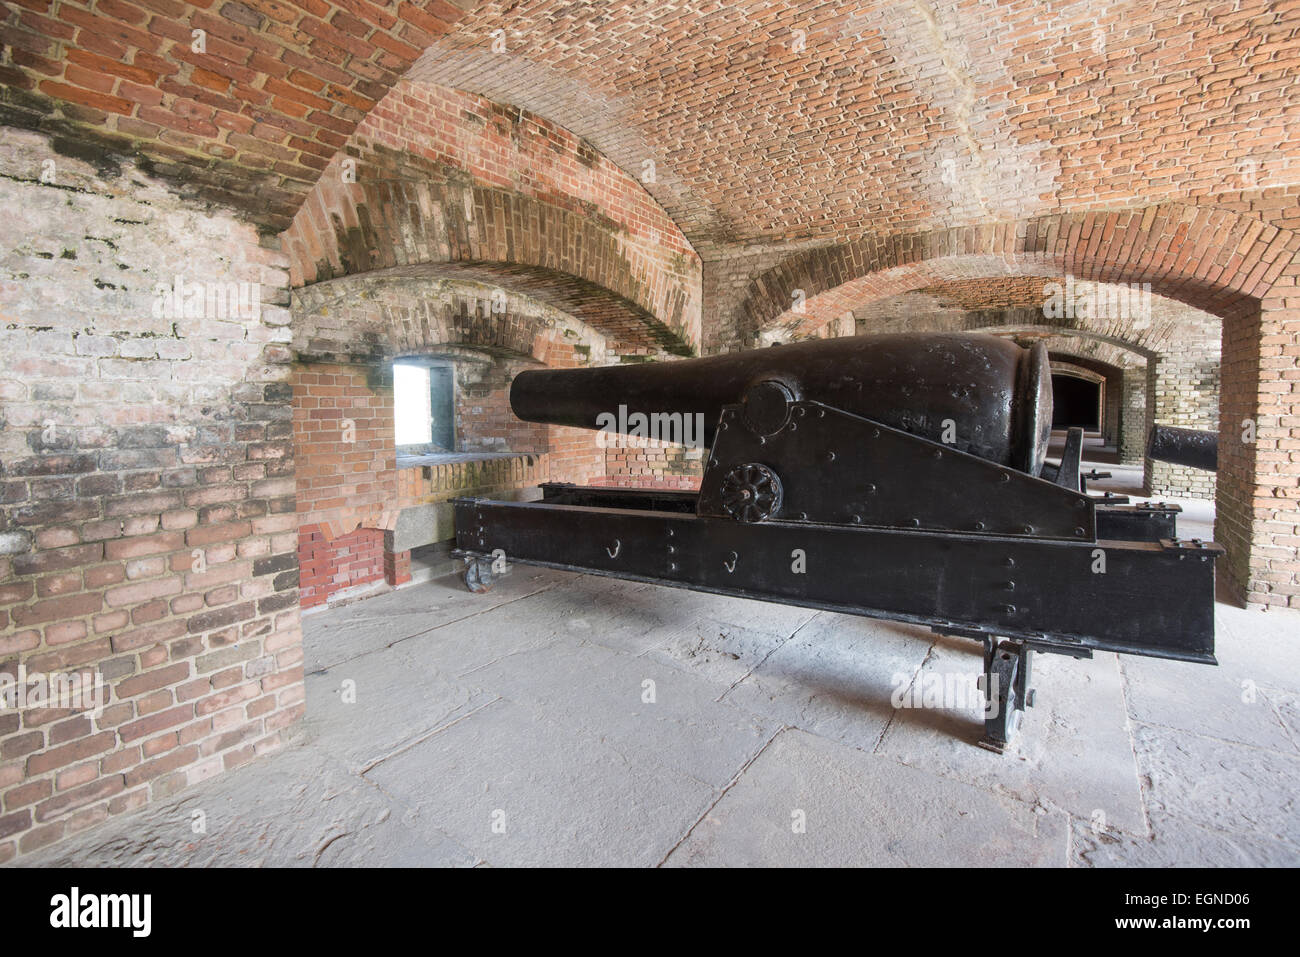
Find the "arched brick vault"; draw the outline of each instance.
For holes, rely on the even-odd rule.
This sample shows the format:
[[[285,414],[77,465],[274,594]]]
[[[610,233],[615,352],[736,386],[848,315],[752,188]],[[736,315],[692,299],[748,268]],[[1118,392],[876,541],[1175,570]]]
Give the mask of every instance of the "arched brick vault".
[[[950,0],[810,4],[804,0],[691,0],[669,5],[653,0],[574,3],[569,0],[237,0],[215,4],[205,0],[23,0],[6,11],[0,72],[9,122],[63,134],[111,137],[119,147],[150,159],[156,171],[218,200],[235,203],[272,230],[280,230],[333,152],[403,73],[519,105],[565,122],[634,176],[648,158],[660,166],[652,190],[697,246],[834,240],[871,228],[903,231],[1177,197],[1263,193],[1293,183],[1300,136],[1294,8],[1271,0],[1178,0],[1146,5],[1088,0],[1055,0],[1051,4]],[[1295,222],[1296,211],[1270,205],[1267,220]],[[190,48],[195,27],[209,32],[204,54]]]
[[[1062,374],[1071,374],[1089,381],[1107,383],[1109,389],[1111,383],[1115,383],[1122,379],[1124,367],[1096,359],[1092,357],[1078,355],[1049,347],[1049,360],[1054,372],[1059,365]],[[1115,397],[1111,397],[1108,401],[1114,401]]]
[[[815,332],[817,326],[866,301],[959,278],[1067,273],[1086,280],[1116,283],[1148,282],[1155,294],[1174,298],[1223,317],[1219,469],[1216,478],[1216,537],[1229,551],[1220,568],[1237,598],[1287,605],[1300,601],[1300,457],[1294,456],[1300,437],[1290,424],[1300,400],[1295,371],[1300,315],[1295,291],[1300,282],[1300,237],[1245,215],[1167,203],[1144,210],[1043,217],[1027,222],[862,241],[793,256],[751,285],[746,305],[752,328]],[[799,317],[786,307],[793,289],[805,289],[807,312]]]
[[[1051,373],[1059,375],[1074,378],[1096,385],[1104,385],[1106,377],[1097,372],[1060,359],[1053,358],[1050,363]]]
[[[1300,249],[1300,235],[1266,225],[1252,217],[1223,210],[1172,203],[1142,209],[1060,214],[1021,221],[891,236],[870,235],[852,242],[796,253],[752,282],[740,310],[749,339],[771,329],[796,337],[812,334],[822,325],[866,301],[958,279],[1032,275],[1056,278],[1066,273],[1085,280],[1113,283],[1149,282],[1154,293],[1179,300],[1221,317],[1250,315]],[[795,290],[804,292],[803,312],[793,311]]]
[[[1120,352],[1128,352],[1144,361],[1155,359],[1168,349],[1174,338],[1169,336],[1168,330],[1126,329],[1108,319],[1046,318],[1038,310],[1012,309],[982,311],[925,317],[903,316],[885,321],[858,321],[857,330],[861,334],[894,332],[961,331],[988,333],[1007,336],[1092,341],[1105,344]]]
[[[447,347],[468,349],[485,355],[525,359],[544,364],[554,363],[557,342],[576,343],[597,362],[606,359],[605,345],[598,331],[539,301],[512,293],[500,299],[493,285],[456,279],[370,274],[316,284],[294,292],[292,348],[297,361],[366,364],[381,364],[401,356],[426,354]]]
[[[683,285],[648,276],[653,266],[622,251],[616,235],[605,225],[569,211],[495,189],[456,185],[434,177],[380,180],[371,166],[358,166],[359,183],[337,193],[328,211],[312,197],[286,239],[305,276],[326,279],[376,272],[485,281],[544,301],[590,324],[630,352],[662,350],[679,354],[693,353],[698,336],[687,321],[691,295]],[[311,263],[304,258],[318,251],[321,258]]]
[[[700,343],[700,262],[683,235],[640,185],[567,131],[530,114],[463,93],[403,81],[359,129],[316,186],[283,238],[295,285],[384,269],[492,282],[548,303],[597,328],[623,351],[690,354]],[[439,118],[455,116],[462,125],[441,123]]]

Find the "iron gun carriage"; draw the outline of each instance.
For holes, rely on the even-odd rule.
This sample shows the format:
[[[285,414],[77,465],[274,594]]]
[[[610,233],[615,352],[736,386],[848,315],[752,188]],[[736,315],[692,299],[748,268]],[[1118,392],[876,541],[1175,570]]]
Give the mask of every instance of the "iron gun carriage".
[[[708,455],[698,492],[545,483],[539,502],[455,500],[456,554],[465,558],[471,588],[490,584],[493,553],[518,562],[912,623],[984,642],[985,746],[1000,752],[1011,740],[1024,708],[1031,703],[1031,652],[1087,657],[1100,650],[1213,664],[1214,568],[1220,546],[1177,538],[1177,505],[1136,504],[1087,494],[1079,469],[1083,432],[1071,430],[1060,462],[1047,461],[1053,398],[1047,353],[1041,343],[1028,350],[1004,338],[962,334],[900,334],[810,341],[725,356],[599,368],[524,371],[511,384],[514,414],[528,421],[634,434],[657,417],[697,416]]]

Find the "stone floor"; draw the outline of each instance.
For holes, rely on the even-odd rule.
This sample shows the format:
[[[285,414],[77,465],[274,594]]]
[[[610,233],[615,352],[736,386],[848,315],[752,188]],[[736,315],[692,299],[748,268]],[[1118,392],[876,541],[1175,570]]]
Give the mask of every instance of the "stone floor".
[[[1218,668],[1107,654],[1088,661],[1036,656],[1037,699],[1014,750],[1001,757],[979,749],[978,645],[909,626],[519,566],[487,595],[471,595],[451,577],[429,581],[305,617],[308,715],[288,748],[34,856],[26,864],[119,865],[1055,865],[1300,865],[1300,614],[1218,606]],[[948,690],[947,707],[894,708],[891,698],[941,688]],[[1183,535],[1206,534],[1209,505],[1188,503]]]

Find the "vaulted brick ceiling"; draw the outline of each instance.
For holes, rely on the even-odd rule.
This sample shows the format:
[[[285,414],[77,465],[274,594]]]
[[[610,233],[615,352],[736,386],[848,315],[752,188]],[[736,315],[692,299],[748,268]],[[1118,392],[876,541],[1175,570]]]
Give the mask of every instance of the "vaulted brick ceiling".
[[[706,259],[722,243],[823,242],[870,230],[888,232],[988,221],[1012,221],[1049,210],[1132,204],[1252,188],[1295,178],[1300,150],[1300,55],[1300,12],[1295,3],[1108,0],[864,0],[820,3],[803,0],[687,0],[680,2],[563,3],[550,0],[491,0],[435,41],[409,75],[519,105],[561,121],[634,175],[654,160],[656,181],[648,185]],[[492,30],[504,29],[505,53],[492,52]]]
[[[1064,289],[1066,277],[1026,276],[1003,276],[992,278],[957,280],[939,286],[927,287],[915,290],[915,294],[931,296],[944,307],[975,311],[1023,308],[1041,308],[1051,294],[1047,287],[1052,283],[1058,284],[1058,289]],[[1097,290],[1103,292],[1110,292],[1105,285],[1098,283]]]
[[[806,0],[628,0],[624,2],[361,0],[6,0],[3,120],[69,134],[93,129],[128,138],[162,174],[186,178],[206,197],[239,201],[269,226],[280,228],[343,138],[401,74],[527,108],[580,134],[649,188],[706,258],[732,244],[772,246],[824,243],[861,233],[1022,218],[1045,210],[1125,205],[1250,189],[1294,180],[1300,148],[1300,45],[1294,44],[1300,10],[1292,0],[1243,0],[1239,3],[1118,0],[935,0],[813,3]],[[208,30],[206,54],[190,51],[192,28]]]

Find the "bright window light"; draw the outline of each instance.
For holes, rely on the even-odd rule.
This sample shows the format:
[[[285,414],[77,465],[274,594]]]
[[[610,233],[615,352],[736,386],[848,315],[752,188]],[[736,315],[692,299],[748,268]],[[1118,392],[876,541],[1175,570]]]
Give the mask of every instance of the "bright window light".
[[[394,363],[395,445],[423,445],[432,442],[432,422],[430,392],[430,372],[427,366]]]

